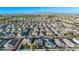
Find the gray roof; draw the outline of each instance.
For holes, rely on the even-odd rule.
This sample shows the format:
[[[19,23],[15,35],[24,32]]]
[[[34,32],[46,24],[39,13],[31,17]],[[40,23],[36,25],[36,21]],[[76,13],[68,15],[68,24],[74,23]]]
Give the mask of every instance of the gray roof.
[[[14,45],[16,44],[18,40],[16,39],[12,39],[9,43],[9,44]]]

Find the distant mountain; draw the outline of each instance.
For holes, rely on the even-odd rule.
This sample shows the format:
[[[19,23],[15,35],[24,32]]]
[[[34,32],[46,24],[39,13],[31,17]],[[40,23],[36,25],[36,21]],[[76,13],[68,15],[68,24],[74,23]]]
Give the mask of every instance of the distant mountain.
[[[8,14],[0,14],[1,15],[6,15],[4,16],[9,15],[13,15],[11,16],[16,15],[78,15],[79,17],[79,14],[72,14],[64,13],[60,13],[48,12],[38,12],[34,13],[30,13],[28,14],[20,13]]]
[[[30,15],[78,15],[79,17],[79,14],[73,14],[63,13],[59,13],[47,12],[36,12],[38,13],[33,13]]]

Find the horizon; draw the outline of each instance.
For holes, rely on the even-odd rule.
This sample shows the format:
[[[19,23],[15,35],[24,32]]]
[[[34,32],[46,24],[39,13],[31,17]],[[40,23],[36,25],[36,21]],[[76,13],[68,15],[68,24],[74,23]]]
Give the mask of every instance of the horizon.
[[[0,7],[0,14],[29,14],[42,13],[50,13],[63,14],[79,14],[79,8],[77,7]]]

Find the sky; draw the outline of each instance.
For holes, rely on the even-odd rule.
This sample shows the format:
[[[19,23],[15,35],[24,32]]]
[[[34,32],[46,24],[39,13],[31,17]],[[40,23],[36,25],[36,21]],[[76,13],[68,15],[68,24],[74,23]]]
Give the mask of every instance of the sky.
[[[46,13],[44,12],[57,13],[61,13],[74,14],[79,14],[79,7],[0,7],[0,14],[22,14],[20,13],[25,14],[39,13],[43,12]]]

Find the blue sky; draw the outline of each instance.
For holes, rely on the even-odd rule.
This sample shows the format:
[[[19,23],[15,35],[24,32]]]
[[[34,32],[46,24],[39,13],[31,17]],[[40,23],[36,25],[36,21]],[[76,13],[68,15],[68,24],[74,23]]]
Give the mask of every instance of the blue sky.
[[[0,7],[0,14],[15,14],[19,13],[17,14],[22,13],[27,14],[32,13],[45,12],[58,13],[64,13],[75,14],[79,14],[79,8],[77,7]]]

